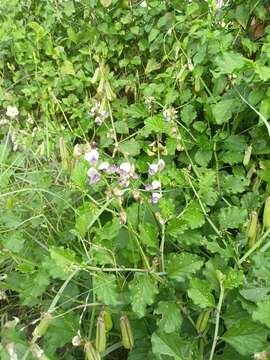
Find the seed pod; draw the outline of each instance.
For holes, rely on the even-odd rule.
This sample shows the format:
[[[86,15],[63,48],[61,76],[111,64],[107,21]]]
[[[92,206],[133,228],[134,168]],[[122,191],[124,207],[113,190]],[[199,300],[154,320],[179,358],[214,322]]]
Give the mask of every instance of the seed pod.
[[[97,318],[96,335],[96,348],[98,352],[101,352],[105,351],[106,347],[106,334],[105,323],[104,319],[100,316]]]
[[[196,328],[199,333],[203,333],[206,328],[209,318],[211,311],[212,310],[206,310],[208,311],[201,312],[199,316],[198,317],[196,324]]]
[[[87,360],[99,360],[101,359],[99,354],[94,348],[91,343],[92,342],[87,341],[84,346],[84,350],[86,357]]]
[[[153,272],[157,272],[158,271],[159,263],[159,259],[156,255],[152,260],[152,264],[151,268]]]
[[[258,223],[258,215],[256,211],[252,211],[249,222],[248,227],[247,235],[249,248],[250,248],[255,244],[257,235]]]
[[[249,163],[252,151],[252,145],[251,145],[247,146],[247,147],[245,151],[243,162],[243,165],[246,167]]]
[[[263,226],[268,229],[270,228],[270,195],[266,200],[264,209],[263,220]]]
[[[104,319],[105,323],[105,327],[106,331],[110,331],[113,327],[113,324],[110,312],[106,310],[103,310],[100,314],[100,316]]]
[[[127,316],[126,315],[122,315],[120,319],[120,326],[122,337],[122,343],[124,348],[128,349],[128,350],[133,348],[134,344],[134,340],[130,324]]]
[[[43,336],[46,332],[52,319],[52,318],[51,314],[47,313],[45,313],[42,318],[40,322],[34,330],[33,332],[33,336],[36,338],[39,338]]]

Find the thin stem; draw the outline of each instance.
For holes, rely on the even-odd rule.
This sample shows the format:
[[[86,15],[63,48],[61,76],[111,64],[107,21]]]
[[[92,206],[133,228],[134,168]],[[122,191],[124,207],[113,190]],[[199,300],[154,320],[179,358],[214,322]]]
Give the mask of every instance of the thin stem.
[[[223,283],[224,282],[220,281],[220,294],[218,304],[216,311],[216,317],[215,326],[214,337],[212,345],[211,352],[209,358],[209,360],[212,360],[214,355],[218,339],[218,335],[220,319],[220,315],[223,301],[224,295],[224,288]]]
[[[239,266],[240,265],[255,251],[258,247],[260,247],[264,240],[268,237],[270,233],[270,229],[268,229],[258,241],[248,250],[238,262]]]
[[[161,226],[161,241],[160,245],[161,261],[161,267],[162,273],[165,273],[165,268],[164,255],[165,239],[165,225],[162,221]]]

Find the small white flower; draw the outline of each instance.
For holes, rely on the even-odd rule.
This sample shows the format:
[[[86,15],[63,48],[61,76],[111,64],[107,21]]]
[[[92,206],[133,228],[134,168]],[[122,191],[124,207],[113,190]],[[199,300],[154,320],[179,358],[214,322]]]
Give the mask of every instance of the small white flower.
[[[90,163],[94,165],[95,164],[96,164],[99,158],[99,154],[97,150],[95,149],[93,149],[85,153],[85,159]]]
[[[108,170],[109,166],[110,168],[110,164],[107,162],[102,162],[98,167],[99,170],[103,171],[106,170],[104,171]]]
[[[158,170],[161,171],[164,169],[165,165],[165,163],[163,159],[159,159],[158,164]]]
[[[82,340],[80,336],[78,335],[77,335],[73,337],[72,340],[72,345],[76,347],[81,345],[82,344]]]
[[[152,204],[157,204],[161,198],[163,196],[159,193],[154,192],[153,194],[152,192],[151,200]]]
[[[89,183],[92,184],[99,182],[100,178],[101,178],[99,172],[94,168],[90,168],[87,172],[87,174],[89,178]]]
[[[155,175],[158,171],[159,169],[158,164],[150,164],[148,170],[148,174],[151,176]]]
[[[152,184],[152,189],[155,190],[159,189],[161,186],[161,185],[160,181],[156,180],[153,180],[151,186]]]
[[[6,115],[12,118],[16,117],[19,113],[19,112],[16,106],[8,106],[7,108]]]

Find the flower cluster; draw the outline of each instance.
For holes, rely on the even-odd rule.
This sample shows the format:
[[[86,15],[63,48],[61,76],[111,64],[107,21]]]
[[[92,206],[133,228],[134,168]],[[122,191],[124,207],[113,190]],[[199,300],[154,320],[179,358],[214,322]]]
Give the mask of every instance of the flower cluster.
[[[176,118],[177,113],[175,108],[171,107],[164,109],[163,113],[163,117],[165,122],[171,122],[177,119]]]
[[[109,114],[102,106],[100,102],[98,102],[93,106],[92,106],[89,112],[89,114],[90,116],[95,118],[95,123],[97,126],[101,126],[104,121],[109,115]]]
[[[107,196],[114,196],[121,201],[125,190],[129,187],[132,180],[138,180],[139,176],[135,170],[135,165],[127,161],[120,163],[119,165],[111,164],[107,161],[99,162],[100,158],[98,149],[93,145],[84,154],[85,158],[91,166],[88,170],[87,173],[90,185],[96,184],[101,180],[102,176],[111,176],[111,181],[112,189],[107,189]],[[161,189],[161,181],[152,178],[150,183],[144,186],[144,191],[151,193],[150,202],[154,204],[158,203],[162,196]],[[148,174],[150,178],[157,174],[164,169],[165,165],[164,160],[160,159],[157,162],[149,164],[148,170]],[[136,188],[134,189],[130,189],[133,197],[136,201],[140,199],[140,189]],[[125,217],[122,213],[121,220],[124,224]]]

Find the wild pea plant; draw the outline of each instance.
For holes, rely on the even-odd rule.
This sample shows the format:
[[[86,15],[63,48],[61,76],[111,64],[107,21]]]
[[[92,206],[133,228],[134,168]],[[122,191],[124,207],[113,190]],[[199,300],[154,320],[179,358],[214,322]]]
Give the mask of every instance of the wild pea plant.
[[[39,1],[2,0],[0,7],[1,84],[0,91],[0,266],[1,359],[21,360],[32,359],[130,359],[264,360],[269,358],[270,263],[269,136],[270,100],[269,87],[270,11],[268,1],[206,1],[150,0],[146,1],[94,0]]]

